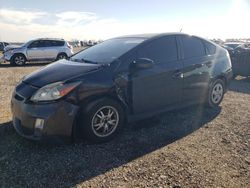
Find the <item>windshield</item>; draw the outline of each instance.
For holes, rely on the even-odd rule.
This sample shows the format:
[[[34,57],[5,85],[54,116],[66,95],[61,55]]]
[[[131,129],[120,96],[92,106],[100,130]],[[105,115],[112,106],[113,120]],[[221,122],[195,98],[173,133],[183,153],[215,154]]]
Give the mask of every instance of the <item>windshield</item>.
[[[103,64],[108,64],[116,60],[121,56],[145,40],[144,38],[114,38],[116,39],[111,39],[103,42],[95,46],[89,48],[73,56],[72,56],[71,60],[73,61],[90,63]]]
[[[242,44],[238,43],[232,43],[230,44],[225,44],[225,46],[229,47],[233,49],[234,49],[240,45]]]
[[[34,41],[29,41],[24,43],[19,47],[26,47],[31,43]]]

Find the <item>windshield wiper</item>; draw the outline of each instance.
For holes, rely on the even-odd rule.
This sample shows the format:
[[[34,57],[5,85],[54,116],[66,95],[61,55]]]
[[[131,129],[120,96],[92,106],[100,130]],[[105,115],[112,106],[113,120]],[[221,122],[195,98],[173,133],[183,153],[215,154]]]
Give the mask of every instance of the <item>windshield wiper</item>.
[[[100,63],[96,62],[82,58],[83,59],[76,59],[72,58],[69,60],[76,62],[88,63],[93,64],[98,64]]]
[[[83,58],[81,59],[76,59],[72,58],[69,60],[76,62],[87,63],[91,64],[95,64],[103,66],[110,66],[110,63],[102,63],[89,60]]]
[[[100,64],[100,63],[89,60],[82,58],[81,61],[86,63],[95,64]]]

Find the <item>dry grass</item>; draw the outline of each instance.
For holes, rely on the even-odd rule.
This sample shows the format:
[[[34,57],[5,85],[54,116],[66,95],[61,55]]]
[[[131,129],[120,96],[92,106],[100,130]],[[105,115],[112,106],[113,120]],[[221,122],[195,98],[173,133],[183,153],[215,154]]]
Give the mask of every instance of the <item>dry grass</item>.
[[[10,108],[9,109],[11,96],[14,88],[17,84],[22,78],[23,77],[28,74],[39,68],[39,66],[18,67],[8,67],[8,66],[7,64],[2,64],[2,68],[0,64],[0,94],[1,92],[0,99],[0,123],[2,123],[10,120],[11,119],[11,115]],[[7,68],[5,68],[6,66],[7,66]]]

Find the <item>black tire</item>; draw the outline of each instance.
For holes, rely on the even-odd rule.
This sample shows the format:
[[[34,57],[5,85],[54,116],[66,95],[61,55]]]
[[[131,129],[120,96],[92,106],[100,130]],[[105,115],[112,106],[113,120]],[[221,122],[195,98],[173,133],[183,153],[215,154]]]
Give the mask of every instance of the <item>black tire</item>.
[[[232,79],[236,79],[236,78],[238,75],[237,74],[233,74],[233,75]]]
[[[27,60],[25,56],[22,54],[17,54],[13,55],[13,56],[10,61],[11,65],[17,66],[21,66],[25,65]]]
[[[208,98],[207,103],[208,107],[215,108],[219,106],[222,101],[224,97],[225,91],[225,82],[223,80],[219,79],[218,79],[214,81],[211,85],[209,89],[208,96]],[[219,89],[220,87],[221,89],[221,90]]]
[[[89,103],[85,108],[84,108],[80,111],[78,126],[81,130],[83,136],[88,140],[95,143],[99,143],[106,142],[110,140],[116,136],[121,130],[123,126],[125,121],[124,122],[125,118],[124,111],[120,104],[114,100],[106,98]],[[110,118],[109,122],[109,118],[105,117],[105,119],[100,118],[101,113],[102,111],[104,115],[110,114],[108,110],[112,110],[113,114]],[[105,135],[100,135],[105,132],[106,127],[110,127],[110,131]],[[116,118],[117,121],[113,120]],[[109,123],[112,122],[112,124]]]
[[[68,57],[66,53],[59,53],[57,56],[56,60],[65,59],[69,58]]]

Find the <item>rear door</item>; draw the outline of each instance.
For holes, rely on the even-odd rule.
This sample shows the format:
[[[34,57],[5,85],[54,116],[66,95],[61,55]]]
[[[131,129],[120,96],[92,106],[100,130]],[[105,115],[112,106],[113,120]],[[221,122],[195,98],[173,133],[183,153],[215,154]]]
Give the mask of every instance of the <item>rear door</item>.
[[[27,58],[30,60],[39,60],[44,58],[43,43],[43,41],[41,40],[36,40],[38,41],[33,41],[27,48]]]
[[[146,113],[152,113],[162,109],[176,105],[181,102],[182,90],[182,80],[180,76],[180,72],[182,68],[182,64],[178,60],[178,53],[176,40],[176,36],[166,36],[146,43],[137,50],[137,59],[142,58],[147,58],[153,60],[155,64],[152,68],[147,69],[139,70],[131,75],[133,109],[135,114]]]
[[[183,60],[182,60],[184,68],[183,69],[183,102],[188,103],[195,103],[204,101],[206,98],[206,94],[208,90],[208,86],[210,78],[210,71],[212,67],[213,61],[213,57],[206,54],[206,49],[205,45],[202,40],[196,37],[182,35],[184,36],[179,36],[180,41],[181,45],[182,55]]]
[[[46,43],[46,48],[44,52],[46,57],[49,59],[56,59],[58,54],[63,51],[61,50],[62,46],[66,43],[63,41],[51,40],[47,40]]]

